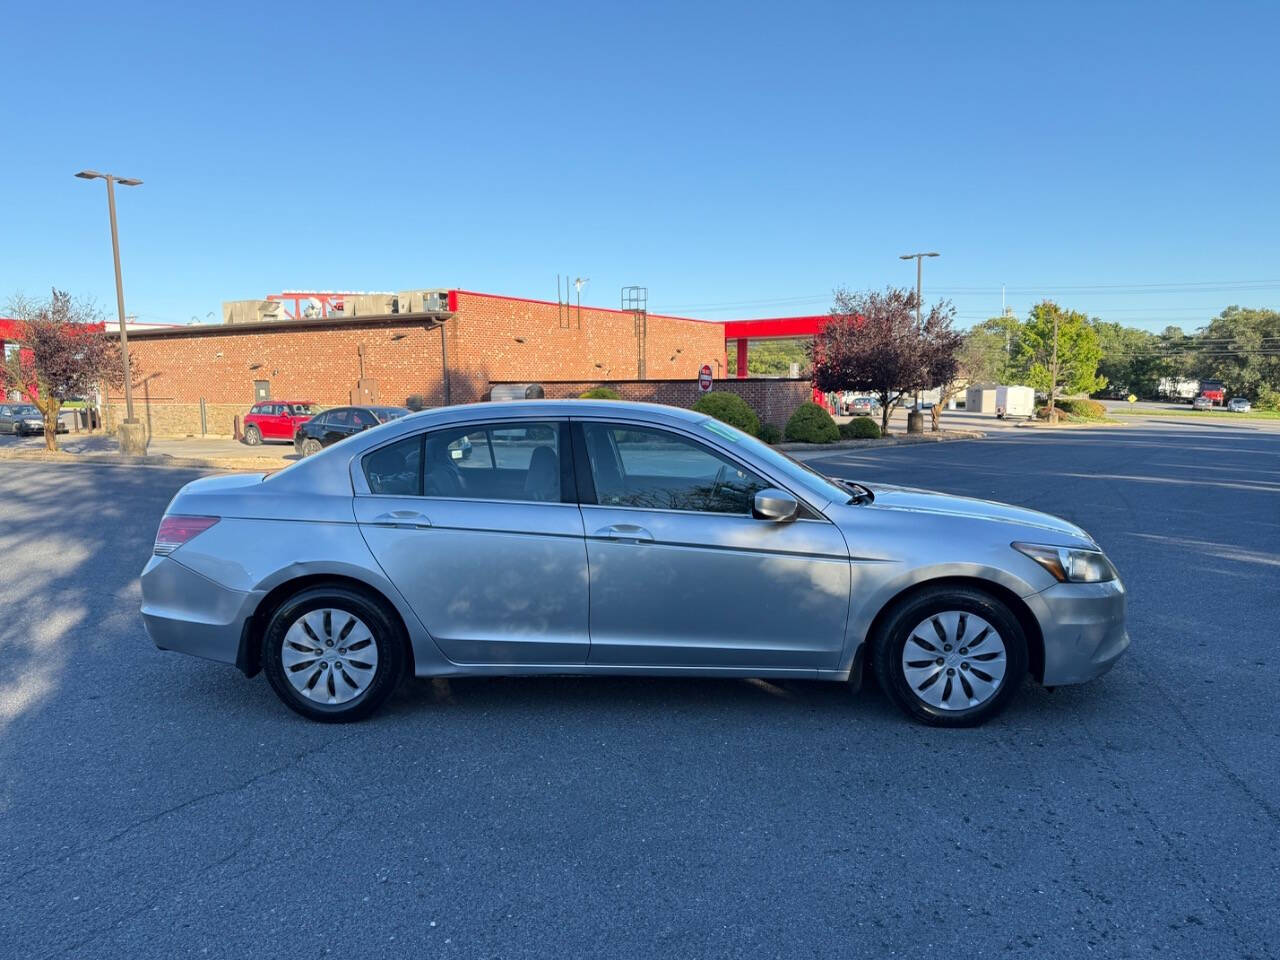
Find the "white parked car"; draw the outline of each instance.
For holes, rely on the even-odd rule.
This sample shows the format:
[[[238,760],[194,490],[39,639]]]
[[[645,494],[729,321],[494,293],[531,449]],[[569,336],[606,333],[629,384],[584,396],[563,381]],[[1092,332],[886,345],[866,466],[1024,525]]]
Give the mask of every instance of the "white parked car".
[[[1228,412],[1245,413],[1251,412],[1251,403],[1245,398],[1238,397],[1230,400],[1227,406]]]

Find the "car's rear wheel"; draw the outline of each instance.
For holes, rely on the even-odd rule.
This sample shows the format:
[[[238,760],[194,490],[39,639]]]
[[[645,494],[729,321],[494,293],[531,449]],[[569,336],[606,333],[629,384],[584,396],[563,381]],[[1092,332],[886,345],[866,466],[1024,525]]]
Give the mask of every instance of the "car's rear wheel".
[[[322,446],[320,442],[313,438],[306,438],[301,445],[301,453],[303,457],[308,457],[320,452],[322,450]]]
[[[292,596],[275,611],[264,634],[262,656],[265,673],[274,691],[287,706],[307,718],[323,722],[347,722],[366,718],[394,691],[405,667],[405,642],[393,616],[383,604],[358,591],[336,585],[307,588]]]
[[[262,436],[259,428],[253,425],[247,425],[244,431],[244,442],[248,445],[252,446],[259,445],[262,441]]]
[[[873,641],[873,664],[880,686],[909,716],[927,724],[950,727],[977,726],[1001,712],[1020,687],[1028,669],[1027,639],[1020,623],[1004,603],[984,591],[959,585],[928,588],[910,596],[893,610]]]

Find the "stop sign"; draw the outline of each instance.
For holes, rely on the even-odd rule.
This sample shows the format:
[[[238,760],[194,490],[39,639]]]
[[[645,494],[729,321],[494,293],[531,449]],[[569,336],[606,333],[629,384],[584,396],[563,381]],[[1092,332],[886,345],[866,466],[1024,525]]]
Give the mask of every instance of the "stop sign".
[[[700,369],[698,380],[698,385],[700,392],[705,393],[711,391],[713,379],[712,367],[708,364],[704,364]]]

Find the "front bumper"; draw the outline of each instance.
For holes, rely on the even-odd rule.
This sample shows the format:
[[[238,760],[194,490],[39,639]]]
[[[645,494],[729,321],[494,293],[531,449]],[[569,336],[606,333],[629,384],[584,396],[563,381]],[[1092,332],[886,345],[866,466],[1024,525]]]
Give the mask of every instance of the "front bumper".
[[[1043,683],[1048,686],[1082,683],[1106,673],[1126,650],[1130,642],[1125,626],[1126,592],[1121,580],[1099,583],[1059,583],[1026,599],[1038,620],[1043,637],[1045,658]]]
[[[261,592],[242,592],[227,588],[186,567],[172,556],[152,556],[141,574],[142,615],[148,634],[159,649],[185,653],[224,663],[235,664],[245,624],[261,599]]]

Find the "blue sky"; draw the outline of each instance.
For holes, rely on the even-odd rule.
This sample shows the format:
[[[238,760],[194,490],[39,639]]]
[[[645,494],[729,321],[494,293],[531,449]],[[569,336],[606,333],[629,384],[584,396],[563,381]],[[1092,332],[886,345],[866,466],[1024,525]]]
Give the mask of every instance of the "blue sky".
[[[142,320],[180,322],[218,313],[221,301],[295,288],[389,290],[442,285],[553,299],[556,272],[590,276],[583,301],[616,307],[620,285],[647,284],[651,309],[714,318],[825,312],[831,288],[914,284],[914,268],[896,255],[924,248],[943,253],[925,266],[925,297],[950,296],[963,326],[999,311],[1001,283],[1020,315],[1042,295],[1126,324],[1197,326],[1228,303],[1280,306],[1280,117],[1274,59],[1280,7],[1275,4],[460,4],[328,4],[19,4],[5,15],[0,62],[0,299],[59,285],[115,309],[104,187],[72,178],[86,166],[146,180],[118,197],[127,304]]]

